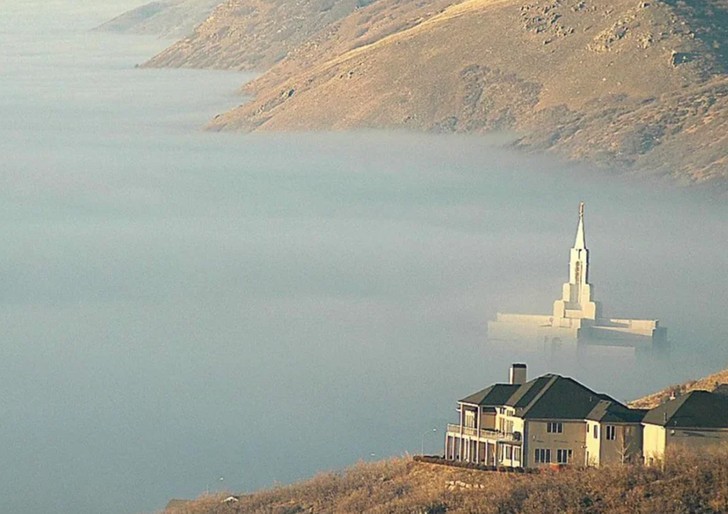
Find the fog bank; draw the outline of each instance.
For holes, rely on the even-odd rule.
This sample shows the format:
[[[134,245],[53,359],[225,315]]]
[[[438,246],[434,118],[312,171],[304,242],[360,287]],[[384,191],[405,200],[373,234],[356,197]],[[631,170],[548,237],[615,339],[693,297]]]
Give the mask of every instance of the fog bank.
[[[0,448],[11,464],[0,470],[0,512],[134,513],[162,507],[169,497],[194,497],[209,488],[247,491],[367,459],[440,448],[444,424],[453,419],[455,400],[506,377],[506,365],[516,356],[486,347],[486,323],[497,311],[547,313],[566,278],[579,201],[587,202],[587,236],[595,294],[612,316],[657,317],[669,328],[672,356],[634,366],[607,361],[596,370],[567,369],[558,362],[529,361],[530,373],[568,372],[592,387],[626,400],[728,366],[723,313],[728,309],[726,259],[728,205],[697,194],[607,177],[545,157],[517,155],[484,138],[377,132],[338,134],[210,134],[198,130],[211,115],[241,101],[233,93],[244,77],[234,73],[132,69],[161,44],[157,40],[86,33],[100,21],[83,6],[66,14],[67,2],[54,2],[34,13],[35,25],[0,22],[4,79],[0,84],[0,238],[0,320],[4,336],[0,372],[5,412]],[[63,15],[75,21],[68,29],[56,22]]]

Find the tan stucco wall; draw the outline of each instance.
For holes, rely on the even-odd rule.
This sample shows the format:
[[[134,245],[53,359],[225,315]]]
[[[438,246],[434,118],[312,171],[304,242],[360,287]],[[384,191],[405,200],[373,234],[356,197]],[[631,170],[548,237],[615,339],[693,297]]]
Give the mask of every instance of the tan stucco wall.
[[[600,424],[600,449],[598,465],[616,464],[626,462],[631,459],[641,459],[642,453],[642,429],[641,425],[620,425],[605,423]],[[606,439],[606,428],[608,425],[615,426],[615,440],[610,440]]]
[[[682,448],[698,450],[703,450],[713,446],[717,447],[728,444],[728,428],[722,429],[671,429],[645,423],[643,439],[643,454],[647,465],[664,459],[666,448]]]
[[[557,463],[557,449],[572,449],[571,463],[575,465],[583,465],[585,460],[584,448],[585,444],[585,426],[584,421],[562,421],[563,427],[563,433],[547,433],[547,421],[535,421],[527,420],[526,425],[526,433],[524,437],[524,466],[531,467],[548,466],[548,464],[535,463],[534,452],[536,448],[550,449],[552,463]]]
[[[685,429],[677,429],[673,430],[668,428],[665,432],[666,446],[669,448],[673,447],[700,450],[712,447],[718,447],[722,445],[728,444],[728,428],[724,429],[715,429],[711,430],[705,429],[701,430]]]

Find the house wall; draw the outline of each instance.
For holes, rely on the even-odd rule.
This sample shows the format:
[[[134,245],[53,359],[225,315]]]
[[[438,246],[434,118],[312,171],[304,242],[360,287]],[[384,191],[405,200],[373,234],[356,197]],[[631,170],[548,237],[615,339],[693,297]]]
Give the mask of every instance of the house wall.
[[[495,421],[495,429],[507,433],[512,433],[517,432],[523,435],[524,425],[524,420],[514,415],[512,408],[506,408],[506,414],[497,414]]]
[[[641,459],[642,453],[642,426],[638,424],[624,424],[602,423],[600,426],[600,449],[598,465],[616,464],[628,462]],[[607,426],[615,426],[615,439],[611,440],[606,438],[607,432]]]
[[[663,459],[666,445],[666,438],[665,429],[661,426],[649,424],[644,424],[643,433],[643,457],[646,464],[653,464]]]
[[[585,440],[586,452],[583,464],[590,466],[599,466],[601,462],[601,429],[599,422],[591,421],[587,421],[585,431]],[[594,427],[597,427],[597,431],[598,437],[594,438]]]
[[[684,448],[690,450],[703,450],[713,447],[717,447],[724,444],[728,444],[728,428],[720,429],[671,429],[645,423],[643,439],[643,454],[646,464],[653,464],[664,459],[666,448]]]
[[[523,467],[547,467],[550,463],[535,463],[535,449],[551,449],[551,463],[557,463],[557,450],[572,450],[570,464],[583,465],[585,457],[585,424],[583,420],[561,420],[563,431],[559,433],[548,433],[547,428],[548,421],[529,420],[525,422]]]
[[[713,446],[719,446],[728,443],[728,428],[722,429],[704,429],[700,430],[688,429],[677,429],[673,430],[669,429],[666,430],[666,441],[668,447],[683,447],[698,450]]]
[[[481,429],[494,430],[496,429],[496,412],[483,412],[481,416],[480,427]]]

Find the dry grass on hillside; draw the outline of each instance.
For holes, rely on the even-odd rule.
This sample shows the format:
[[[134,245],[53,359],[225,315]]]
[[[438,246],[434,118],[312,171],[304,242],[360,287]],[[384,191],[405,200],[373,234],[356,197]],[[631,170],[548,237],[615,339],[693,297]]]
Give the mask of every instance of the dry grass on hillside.
[[[629,405],[633,408],[653,408],[663,403],[669,399],[672,394],[682,395],[694,390],[703,390],[712,391],[722,384],[728,384],[728,369],[724,370],[697,380],[691,381],[681,384],[671,386],[660,391],[633,401]]]
[[[168,514],[235,514],[250,513],[283,514],[306,513],[409,513],[435,514],[444,513],[520,513],[533,514],[562,512],[579,513],[715,513],[728,512],[728,447],[710,455],[672,454],[663,469],[635,466],[577,469],[523,475],[519,474],[475,471],[415,462],[409,457],[373,463],[361,463],[341,473],[326,473],[304,482],[260,492],[241,498],[240,503],[220,504],[222,497],[204,497]]]

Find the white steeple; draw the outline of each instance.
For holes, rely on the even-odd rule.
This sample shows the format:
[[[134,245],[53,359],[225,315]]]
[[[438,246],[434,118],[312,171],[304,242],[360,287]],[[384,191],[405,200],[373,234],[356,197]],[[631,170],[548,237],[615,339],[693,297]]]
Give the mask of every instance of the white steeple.
[[[600,303],[592,300],[593,287],[589,282],[589,251],[586,247],[584,202],[580,202],[575,240],[570,252],[568,281],[562,286],[562,298],[553,302],[553,312],[549,315],[537,315],[497,313],[496,320],[488,322],[488,337],[490,341],[500,341],[532,350],[575,351],[578,345],[580,349],[577,355],[586,347],[597,346],[600,357],[608,350],[621,358],[628,352],[634,352],[638,349],[655,348],[667,342],[667,330],[660,326],[658,320],[640,319],[606,318],[602,316]],[[510,383],[518,383],[514,378]]]
[[[586,249],[585,243],[584,222],[584,209],[585,205],[584,202],[580,202],[579,207],[579,220],[577,230],[576,238],[574,246],[575,249]]]
[[[591,286],[588,281],[589,252],[586,247],[584,223],[584,202],[579,203],[579,218],[574,246],[570,252],[569,275],[569,281],[563,285],[562,298],[554,303],[554,318],[597,319],[599,307],[591,298]]]
[[[584,218],[584,202],[580,202],[579,207],[579,218],[574,246],[571,250],[570,259],[570,278],[569,283],[578,286],[571,297],[570,301],[579,303],[583,295],[582,286],[588,283],[588,259],[589,253],[585,243]]]

